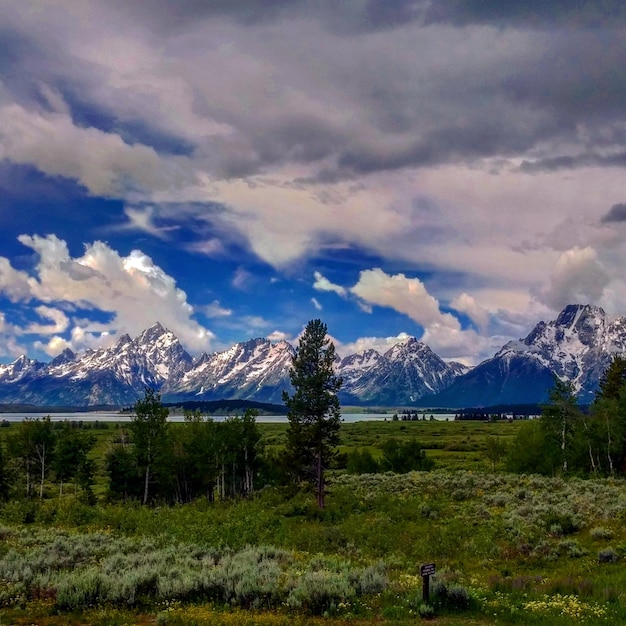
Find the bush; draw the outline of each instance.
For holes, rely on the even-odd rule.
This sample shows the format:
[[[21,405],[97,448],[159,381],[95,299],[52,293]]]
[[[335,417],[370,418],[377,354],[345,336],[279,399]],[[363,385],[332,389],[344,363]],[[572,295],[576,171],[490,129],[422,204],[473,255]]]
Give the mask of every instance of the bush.
[[[601,540],[610,539],[613,537],[613,533],[609,530],[603,527],[596,527],[591,529],[590,534],[591,538],[597,540]]]
[[[611,547],[598,551],[598,562],[602,564],[605,563],[613,563],[617,562],[618,558],[619,558],[617,552]]]

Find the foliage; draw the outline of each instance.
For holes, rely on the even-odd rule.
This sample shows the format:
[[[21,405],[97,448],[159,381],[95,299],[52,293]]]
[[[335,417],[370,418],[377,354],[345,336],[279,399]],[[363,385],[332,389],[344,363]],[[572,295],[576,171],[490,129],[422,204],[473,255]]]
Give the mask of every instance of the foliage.
[[[134,407],[134,415],[131,421],[130,425],[137,461],[144,477],[144,484],[142,500],[144,504],[148,503],[151,482],[159,472],[165,459],[168,430],[167,418],[170,410],[162,406],[160,394],[151,388],[146,388],[143,398],[137,401]]]
[[[294,470],[295,477],[312,481],[315,485],[318,507],[324,508],[325,488],[324,476],[332,458],[334,447],[339,443],[340,417],[340,406],[337,394],[341,387],[343,380],[334,373],[335,351],[334,345],[327,337],[327,326],[316,318],[308,323],[300,340],[294,356],[289,374],[294,391],[293,396],[283,391],[283,400],[288,410],[287,454]]]

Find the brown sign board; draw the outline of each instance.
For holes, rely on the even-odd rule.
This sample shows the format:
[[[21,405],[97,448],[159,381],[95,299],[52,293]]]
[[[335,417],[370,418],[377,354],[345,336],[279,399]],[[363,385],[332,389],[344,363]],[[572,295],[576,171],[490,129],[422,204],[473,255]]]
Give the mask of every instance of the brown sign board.
[[[429,563],[425,564],[420,565],[420,575],[423,576],[427,576],[434,575],[436,570],[435,567],[435,563]]]

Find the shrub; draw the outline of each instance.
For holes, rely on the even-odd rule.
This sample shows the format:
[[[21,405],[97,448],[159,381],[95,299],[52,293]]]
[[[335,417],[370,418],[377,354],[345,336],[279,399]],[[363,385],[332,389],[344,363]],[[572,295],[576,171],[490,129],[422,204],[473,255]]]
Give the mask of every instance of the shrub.
[[[618,555],[612,547],[607,548],[599,551],[598,554],[598,562],[602,564],[603,563],[615,563],[619,559]]]
[[[613,537],[613,533],[609,530],[603,527],[596,527],[591,529],[590,534],[591,538],[597,540],[601,540],[610,539]]]
[[[287,599],[288,606],[292,608],[302,608],[315,615],[322,615],[326,613],[332,613],[336,611],[340,602],[347,602],[355,596],[355,589],[350,584],[347,576],[341,573],[326,571],[312,571],[304,574],[299,580]]]

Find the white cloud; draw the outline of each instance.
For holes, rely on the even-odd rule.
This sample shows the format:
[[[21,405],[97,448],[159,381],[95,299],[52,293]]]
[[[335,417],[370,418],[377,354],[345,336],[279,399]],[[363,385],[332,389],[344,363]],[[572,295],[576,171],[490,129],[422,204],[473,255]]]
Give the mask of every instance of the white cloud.
[[[6,104],[0,107],[0,157],[18,164],[33,165],[46,174],[74,179],[86,187],[91,194],[116,197],[123,196],[134,189],[155,190],[179,186],[189,175],[181,175],[183,170],[176,166],[174,158],[169,161],[161,157],[152,147],[128,144],[117,134],[107,133],[93,127],[87,128],[76,126],[66,113],[49,113],[29,110],[17,104]]]
[[[0,357],[9,357],[14,358],[27,353],[27,349],[17,341],[16,336],[18,333],[19,329],[6,321],[5,313],[0,312]]]
[[[558,260],[551,276],[549,286],[541,292],[540,296],[544,302],[558,311],[568,304],[578,303],[583,304],[599,302],[603,295],[605,289],[610,282],[610,275],[598,258],[597,252],[590,246],[582,248],[577,246],[562,253]]]
[[[45,325],[41,324],[33,323],[27,326],[22,332],[25,334],[49,334],[62,333],[68,328],[70,321],[66,314],[61,310],[43,305],[40,305],[34,309],[40,318],[51,320],[54,323]]]
[[[451,301],[450,306],[460,312],[466,313],[471,320],[478,326],[479,330],[483,331],[487,330],[490,316],[488,311],[481,306],[476,302],[475,298],[468,294],[463,292]]]
[[[231,285],[237,289],[242,290],[246,290],[254,280],[254,275],[252,274],[243,267],[239,267],[235,272],[231,281]]]
[[[178,230],[179,226],[156,226],[154,222],[154,216],[155,210],[153,206],[134,208],[126,205],[124,212],[129,220],[129,224],[123,226],[124,229],[141,231],[163,240],[167,239],[169,231]]]
[[[283,341],[290,341],[290,336],[286,333],[282,331],[276,330],[275,330],[266,337],[271,341],[276,341],[274,342]]]
[[[69,349],[76,353],[89,349],[96,349],[111,345],[115,340],[115,336],[106,332],[99,333],[91,332],[84,327],[77,325],[72,328],[69,340],[57,335],[50,338],[47,342],[37,341],[33,344],[35,348],[53,357],[59,354],[65,349]]]
[[[114,315],[109,327],[112,332],[127,332],[132,335],[138,334],[157,320],[174,332],[188,349],[194,352],[208,349],[215,335],[193,319],[194,308],[188,303],[186,293],[178,288],[174,279],[153,263],[152,259],[139,250],[134,250],[126,257],[120,255],[106,244],[98,241],[86,246],[83,256],[72,259],[65,242],[52,235],[45,237],[21,235],[20,241],[38,254],[39,258],[34,275],[27,280],[29,292],[20,291],[22,302],[35,299],[48,304],[70,301],[83,308],[108,312]],[[46,306],[38,310],[39,314],[54,321],[58,330],[65,324],[64,314],[56,307]],[[87,340],[78,329],[75,342]],[[48,332],[56,332],[51,327],[41,328]],[[55,345],[62,345],[57,340]]]
[[[315,271],[314,274],[315,281],[313,285],[313,288],[319,291],[333,292],[343,297],[347,296],[347,290],[343,287],[339,285],[333,283],[323,276],[319,271]]]
[[[311,301],[316,309],[316,310],[320,311],[323,307],[322,306],[316,298],[313,297],[312,296]]]
[[[224,317],[230,316],[232,314],[232,310],[221,306],[218,300],[214,300],[213,302],[207,305],[198,308],[200,311],[209,318]]]
[[[423,283],[417,278],[408,278],[403,274],[389,275],[379,268],[361,271],[359,280],[354,286],[350,288],[350,292],[368,303],[380,306],[386,306],[404,314],[419,324],[424,327],[436,324],[453,329],[460,329],[460,323],[455,317],[448,313],[441,313],[439,306],[439,302],[431,295],[427,291]]]
[[[352,354],[370,349],[375,350],[381,354],[383,354],[392,347],[398,343],[406,339],[410,336],[408,333],[402,332],[396,336],[388,337],[362,337],[353,342],[347,343],[336,343],[337,352],[343,357]]]

